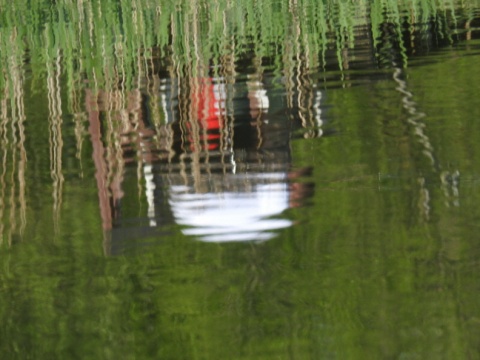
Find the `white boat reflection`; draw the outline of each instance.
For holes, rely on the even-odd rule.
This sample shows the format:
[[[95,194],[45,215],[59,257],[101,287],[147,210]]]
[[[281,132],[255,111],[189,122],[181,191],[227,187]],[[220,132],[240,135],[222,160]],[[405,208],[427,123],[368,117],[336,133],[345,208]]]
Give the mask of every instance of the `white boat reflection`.
[[[169,203],[176,221],[180,225],[188,226],[183,230],[183,234],[194,236],[203,241],[216,242],[239,241],[261,241],[268,240],[276,236],[275,231],[292,225],[292,221],[276,217],[289,207],[289,190],[286,174],[276,173],[265,173],[261,174],[231,177],[225,180],[236,183],[236,191],[230,191],[197,193],[192,187],[175,185],[170,187],[169,196]]]

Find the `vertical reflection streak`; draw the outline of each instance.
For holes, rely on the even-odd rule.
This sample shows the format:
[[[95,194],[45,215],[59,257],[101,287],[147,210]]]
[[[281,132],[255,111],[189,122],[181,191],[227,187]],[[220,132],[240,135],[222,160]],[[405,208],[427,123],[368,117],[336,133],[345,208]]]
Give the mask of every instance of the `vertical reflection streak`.
[[[9,246],[11,245],[12,239],[12,235],[16,227],[16,219],[15,215],[16,209],[16,204],[15,200],[16,188],[15,176],[16,168],[16,143],[15,124],[16,120],[15,97],[15,88],[13,72],[15,71],[16,65],[16,61],[15,56],[12,55],[9,59],[9,69],[10,75],[8,81],[10,99],[10,115],[9,122],[12,141],[11,142],[11,149],[8,143],[6,149],[10,148],[12,154],[9,154],[11,166],[10,172],[11,170],[10,179],[6,181],[10,184],[10,196],[8,201],[9,217],[9,229],[7,237]],[[15,30],[10,38],[15,45],[16,32]],[[7,134],[8,130],[7,122],[5,125]]]
[[[89,131],[93,149],[93,153],[92,155],[96,171],[95,176],[97,185],[100,209],[100,215],[102,220],[102,224],[104,232],[112,228],[112,217],[109,199],[107,180],[107,163],[105,157],[104,159],[105,151],[102,142],[101,136],[100,113],[98,108],[97,97],[93,94],[91,90],[87,90],[86,97],[86,106],[89,117]]]
[[[3,219],[4,215],[5,207],[5,198],[6,186],[5,179],[7,168],[7,148],[8,140],[6,130],[6,125],[8,120],[7,105],[7,100],[6,102],[8,91],[7,93],[7,86],[4,90],[3,97],[1,101],[0,134],[1,143],[0,152],[2,155],[2,164],[0,176],[0,245],[4,240],[4,234],[5,228]]]
[[[398,85],[396,89],[398,91],[403,95],[402,100],[402,105],[410,115],[406,121],[413,126],[415,135],[418,137],[420,143],[424,149],[422,153],[428,158],[433,168],[436,168],[436,164],[433,153],[434,150],[429,139],[424,130],[425,124],[419,120],[426,116],[424,113],[417,110],[417,105],[413,99],[413,94],[408,90],[406,81],[401,78],[403,71],[401,68],[395,68],[393,75],[393,79]]]
[[[67,75],[73,77],[69,79],[67,78],[69,90],[68,93],[68,112],[72,115],[73,119],[75,146],[76,150],[75,155],[79,165],[79,176],[83,179],[83,166],[81,154],[82,154],[83,144],[86,131],[84,124],[87,119],[81,104],[81,91],[83,83],[79,75],[73,73],[76,69],[74,68],[78,67],[78,71],[80,74],[83,67],[82,59],[70,59],[71,62],[70,66],[72,70],[71,72],[67,72]]]
[[[9,181],[11,185],[9,207],[10,213],[9,224],[10,228],[9,235],[9,245],[11,245],[11,238],[17,226],[17,219],[16,215],[17,207],[16,196],[17,190],[16,175],[18,171],[17,168],[17,146],[16,124],[18,120],[18,112],[16,108],[16,101],[15,97],[16,93],[15,88],[16,87],[15,80],[15,73],[17,65],[13,55],[10,59],[10,72],[11,76],[9,80],[11,81],[11,94],[12,98],[10,100],[10,118],[11,146],[11,172]]]
[[[108,185],[112,191],[110,195],[113,199],[113,210],[116,217],[116,208],[117,204],[124,195],[122,188],[126,162],[123,156],[123,150],[122,145],[132,146],[131,135],[133,133],[129,115],[129,100],[127,96],[127,72],[125,63],[127,54],[125,52],[124,44],[119,41],[114,47],[114,52],[115,56],[113,60],[116,64],[113,68],[113,76],[109,77],[110,81],[105,88],[106,93],[108,133],[107,136],[108,141],[107,144],[108,157],[107,164],[109,173],[108,176]],[[141,183],[138,180],[138,191],[140,192]],[[114,120],[113,116],[114,112],[118,114]],[[117,91],[117,84],[120,84],[120,89]],[[126,139],[122,142],[122,136]]]
[[[292,57],[297,55],[292,45],[296,41],[286,41],[285,45],[284,62],[285,66],[284,71],[285,84],[287,97],[287,107],[291,109],[294,105],[294,100],[293,102],[295,85],[293,80],[294,76],[294,65]],[[295,16],[294,13],[295,9],[293,0],[289,0],[289,12],[293,20]],[[296,33],[292,28],[292,30],[296,35]],[[294,24],[292,24],[293,29]]]
[[[393,78],[397,85],[396,90],[402,94],[402,105],[410,116],[408,117],[407,122],[413,127],[415,135],[417,135],[420,143],[424,149],[422,153],[427,157],[432,167],[435,169],[435,160],[433,154],[433,148],[428,137],[424,132],[425,125],[419,120],[426,116],[424,113],[417,111],[417,105],[413,100],[413,94],[408,90],[406,81],[401,78],[403,71],[400,67],[395,67],[393,74]],[[426,221],[428,221],[430,217],[430,199],[431,199],[428,188],[425,185],[425,177],[419,177],[417,181],[420,187],[419,197],[419,201],[418,205],[421,212]]]
[[[19,231],[22,236],[26,226],[26,208],[27,208],[25,195],[26,187],[25,176],[27,157],[25,146],[25,133],[24,122],[26,118],[24,106],[24,97],[23,88],[24,84],[23,79],[23,75],[20,71],[20,68],[16,65],[14,73],[14,96],[16,100],[17,113],[18,143],[19,154],[18,165],[18,177],[19,194],[18,192],[20,209],[20,228]]]
[[[235,133],[234,122],[235,118],[234,111],[234,105],[233,100],[235,96],[235,86],[237,73],[235,69],[236,53],[236,39],[234,35],[228,35],[227,10],[231,8],[232,5],[229,1],[227,8],[223,13],[223,23],[225,43],[224,47],[227,53],[223,58],[222,70],[225,81],[226,91],[224,125],[222,129],[222,156],[226,155],[231,158],[227,161],[234,166],[234,172],[235,168],[233,154],[229,149],[234,147],[234,131]],[[223,170],[226,171],[226,166]]]
[[[23,51],[19,43],[19,39],[16,28],[13,28],[8,40],[10,41],[10,51],[6,59],[6,69],[3,73],[3,92],[1,101],[0,124],[0,147],[2,155],[1,159],[0,188],[0,243],[6,242],[11,245],[13,235],[17,233],[22,237],[26,226],[26,215],[27,203],[25,194],[26,190],[25,176],[27,155],[25,148],[25,133],[24,122],[26,118],[24,106],[24,71],[22,65]]]
[[[11,161],[12,165],[11,172],[11,180],[10,178],[11,186],[10,192],[9,211],[10,209],[9,225],[8,244],[11,245],[12,241],[12,235],[16,228],[16,200],[15,202],[16,188],[15,174],[16,170],[16,152],[15,145],[16,141],[14,140],[12,143],[12,148]],[[14,123],[12,120],[12,133],[15,133],[15,128],[13,127]],[[13,135],[14,139],[16,137]]]
[[[53,218],[55,231],[58,232],[62,201],[63,185],[64,179],[62,171],[62,152],[63,146],[62,131],[61,88],[60,84],[61,68],[61,58],[60,49],[57,49],[55,59],[51,60],[47,57],[47,84],[48,94],[49,123],[50,164],[50,171],[53,182],[52,199],[53,197]]]
[[[434,149],[428,136],[425,131],[426,125],[421,120],[427,115],[417,110],[417,104],[413,99],[413,95],[408,89],[406,81],[402,79],[404,71],[403,69],[396,67],[393,73],[393,78],[397,85],[396,90],[402,94],[402,105],[409,115],[407,121],[413,128],[414,134],[423,148],[422,154],[428,159],[433,170],[439,174],[445,196],[448,198],[450,193],[449,188],[452,188],[453,204],[458,207],[458,200],[459,194],[457,185],[459,176],[458,169],[452,173],[448,171],[442,171],[442,166],[435,160]],[[424,216],[428,221],[431,207],[429,203],[431,198],[429,194],[424,177],[419,177],[418,182],[420,185],[420,200],[419,204]]]

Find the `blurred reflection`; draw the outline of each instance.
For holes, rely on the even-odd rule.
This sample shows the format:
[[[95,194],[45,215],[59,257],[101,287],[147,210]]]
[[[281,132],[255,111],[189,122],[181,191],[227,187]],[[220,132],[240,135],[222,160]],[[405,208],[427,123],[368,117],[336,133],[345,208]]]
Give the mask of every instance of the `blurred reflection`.
[[[25,176],[27,160],[27,154],[25,146],[25,122],[24,85],[25,77],[23,69],[15,65],[21,55],[18,44],[18,38],[15,30],[10,37],[12,54],[5,66],[8,71],[4,71],[0,76],[0,82],[5,86],[0,92],[0,245],[4,243],[12,244],[17,235],[22,236],[26,226],[26,217],[27,205]]]
[[[369,76],[351,70],[384,67],[401,69],[407,65],[408,54],[425,42],[414,35],[420,21],[413,16],[407,28],[395,10],[373,18],[371,24],[356,25],[352,22],[342,22],[337,34],[317,34],[326,41],[331,36],[336,39],[335,46],[316,45],[305,37],[304,15],[293,2],[290,7],[291,23],[286,27],[288,35],[277,42],[278,53],[265,56],[259,47],[240,47],[239,41],[223,32],[221,52],[203,54],[207,38],[198,25],[201,21],[195,11],[182,28],[172,17],[167,46],[143,46],[134,56],[138,69],[138,79],[128,75],[127,59],[123,54],[121,44],[115,45],[114,62],[105,63],[100,91],[86,90],[86,98],[102,221],[107,243],[152,238],[173,230],[172,224],[182,225],[183,233],[207,241],[263,240],[272,238],[278,230],[293,225],[283,214],[288,208],[301,205],[313,190],[303,179],[309,171],[294,168],[291,160],[290,138],[299,134],[305,138],[325,136],[324,112],[324,85],[348,87],[354,84],[354,77],[371,80]],[[405,110],[412,111],[412,102],[399,77],[394,75],[404,99]],[[429,194],[423,183],[418,182],[425,199],[423,209],[428,219]],[[419,130],[422,124],[413,112],[409,123]],[[138,205],[132,205],[132,185],[138,189]],[[319,68],[328,69],[336,70],[321,80]],[[174,44],[181,44],[187,51],[178,53]],[[360,20],[369,12],[365,9],[357,13]],[[137,214],[126,213],[135,207]],[[422,141],[427,150],[430,142]],[[450,21],[447,15],[442,24]]]
[[[86,96],[97,181],[102,220],[110,253],[125,246],[114,242],[134,240],[163,234],[161,227],[175,223],[182,226],[182,232],[204,241],[258,241],[272,239],[278,230],[292,225],[292,221],[283,217],[282,213],[290,207],[300,206],[305,198],[312,194],[312,185],[301,180],[310,174],[309,169],[292,169],[289,140],[291,136],[292,123],[285,111],[282,96],[269,97],[268,89],[259,74],[253,74],[243,83],[230,84],[225,77],[192,78],[187,80],[162,79],[156,91],[141,95],[136,89],[119,100],[120,92],[97,92],[87,91]],[[139,218],[136,223],[126,222],[122,215],[121,201],[124,196],[122,186],[126,170],[137,164],[139,182],[145,184],[143,190],[147,205],[146,218]],[[312,108],[319,112],[311,117],[319,124],[321,95],[317,95]],[[156,106],[163,114],[163,124],[159,124],[151,110]]]
[[[171,185],[169,201],[178,224],[190,226],[182,232],[188,235],[196,235],[202,240],[211,241],[267,240],[274,236],[274,230],[290,226],[292,221],[276,217],[289,207],[289,190],[285,173],[281,172],[221,175],[216,177],[208,176],[202,176],[200,180],[206,188],[198,191],[199,184],[183,185]]]
[[[58,48],[54,58],[50,59],[47,54],[47,88],[49,116],[49,136],[50,158],[50,174],[52,179],[53,219],[55,232],[59,231],[59,223],[61,212],[63,194],[64,178],[62,167],[63,141],[62,130],[62,111],[61,88],[60,78],[61,74],[61,58],[60,51]]]

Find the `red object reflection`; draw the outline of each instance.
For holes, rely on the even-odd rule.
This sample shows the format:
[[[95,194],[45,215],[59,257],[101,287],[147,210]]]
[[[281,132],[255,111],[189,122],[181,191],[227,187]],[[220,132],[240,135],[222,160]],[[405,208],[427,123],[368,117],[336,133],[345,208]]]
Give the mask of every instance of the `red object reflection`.
[[[221,102],[221,93],[216,87],[211,78],[202,78],[194,85],[191,97],[192,99],[192,112],[195,117],[192,121],[187,122],[187,126],[189,133],[190,148],[193,152],[199,148],[202,150],[214,150],[219,148],[220,131],[223,126],[223,122]]]

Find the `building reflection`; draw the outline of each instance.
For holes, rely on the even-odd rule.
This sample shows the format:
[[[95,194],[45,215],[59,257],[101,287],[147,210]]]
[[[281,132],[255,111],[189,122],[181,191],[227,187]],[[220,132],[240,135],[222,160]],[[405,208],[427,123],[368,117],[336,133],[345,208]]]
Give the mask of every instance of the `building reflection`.
[[[125,69],[114,69],[115,78],[100,91],[87,90],[86,98],[102,221],[108,252],[113,253],[138,239],[159,237],[168,233],[174,224],[180,225],[184,234],[205,241],[271,240],[281,229],[293,225],[284,215],[285,210],[302,204],[313,191],[308,182],[308,169],[296,169],[291,158],[290,141],[294,133],[307,138],[325,135],[323,85],[348,87],[358,82],[391,75],[367,74],[357,70],[385,67],[399,69],[406,66],[407,57],[426,44],[425,39],[414,36],[416,22],[412,18],[412,27],[404,28],[390,18],[380,23],[354,26],[332,46],[325,45],[321,53],[315,52],[302,38],[301,15],[292,8],[291,37],[278,45],[282,55],[274,60],[262,57],[247,49],[240,53],[235,51],[235,40],[222,42],[222,49],[210,64],[198,55],[202,42],[196,20],[179,32],[172,22],[170,43],[184,42],[193,52],[185,52],[182,60],[171,50],[152,48],[148,60],[139,52],[138,63],[152,64],[151,68],[139,70],[139,83],[127,92],[117,84]],[[141,200],[147,206],[142,216],[133,217],[126,211],[131,205],[124,194],[126,178],[135,174]],[[272,61],[269,73],[264,71],[262,63]]]
[[[312,185],[307,182],[309,169],[295,169],[291,162],[290,140],[295,122],[287,115],[283,96],[269,96],[270,80],[254,74],[245,81],[233,83],[224,77],[207,77],[183,79],[157,77],[156,88],[146,93],[134,90],[124,94],[120,91],[86,91],[86,101],[99,196],[100,209],[108,254],[121,251],[133,241],[165,235],[172,224],[181,225],[183,234],[205,241],[260,241],[274,238],[280,229],[291,226],[293,222],[281,214],[289,208],[299,206],[312,192]],[[147,205],[146,216],[135,219],[126,219],[121,208],[130,205],[122,202],[124,198],[123,184],[126,171],[137,173]],[[311,109],[319,109],[319,103]]]

